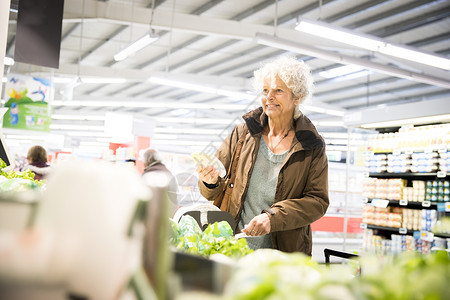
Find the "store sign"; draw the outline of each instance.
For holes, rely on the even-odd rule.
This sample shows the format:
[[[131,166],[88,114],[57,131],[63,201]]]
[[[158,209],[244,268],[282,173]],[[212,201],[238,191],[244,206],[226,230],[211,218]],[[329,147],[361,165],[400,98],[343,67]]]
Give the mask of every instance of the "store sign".
[[[25,75],[9,74],[7,78],[6,87],[6,102],[4,106],[8,109],[3,118],[3,128],[11,128],[24,130],[45,131],[50,131],[50,124],[51,120],[50,111],[48,103],[52,91],[52,87],[49,80]]]

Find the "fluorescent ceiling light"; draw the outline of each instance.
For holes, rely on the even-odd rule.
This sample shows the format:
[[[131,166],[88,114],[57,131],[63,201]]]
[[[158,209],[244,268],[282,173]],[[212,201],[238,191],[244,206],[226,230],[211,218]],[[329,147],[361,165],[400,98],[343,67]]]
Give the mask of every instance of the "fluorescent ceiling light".
[[[256,97],[254,95],[243,92],[237,92],[208,86],[190,83],[182,81],[169,79],[160,77],[152,76],[147,80],[152,83],[175,87],[206,93],[215,94],[224,96],[240,100],[244,99],[248,100],[252,100]]]
[[[384,42],[360,35],[348,30],[334,28],[326,23],[313,21],[300,20],[298,24],[295,28],[296,30],[310,34],[351,45],[373,51],[377,51],[381,47],[384,45]]]
[[[10,57],[6,57],[5,55],[4,60],[4,65],[6,65],[10,66],[14,65],[14,59]]]
[[[392,56],[439,68],[446,70],[450,70],[450,59],[434,54],[425,52],[411,47],[395,44],[371,35],[364,34],[349,30],[332,26],[326,23],[306,20],[300,20],[298,25],[295,28],[296,30],[335,41],[376,52],[378,52]]]
[[[309,45],[303,44],[280,38],[268,34],[260,33],[256,33],[255,39],[257,43],[268,46],[293,52],[324,59],[342,64],[349,64],[358,65],[370,70],[397,77],[442,87],[449,89],[450,87],[450,81],[436,77],[401,69],[391,66],[377,63],[364,59],[345,55],[322,49]]]
[[[114,56],[114,60],[117,61],[121,61],[125,59],[131,55],[137,52],[158,40],[159,36],[152,30],[151,30],[144,35],[134,42],[130,44],[120,51],[115,55]]]
[[[396,127],[400,127],[404,125],[424,124],[431,123],[442,122],[446,122],[450,121],[450,114],[447,114],[443,115],[439,115],[424,117],[413,118],[407,119],[398,120],[382,122],[370,123],[366,124],[362,124],[361,127],[366,128],[377,128]]]

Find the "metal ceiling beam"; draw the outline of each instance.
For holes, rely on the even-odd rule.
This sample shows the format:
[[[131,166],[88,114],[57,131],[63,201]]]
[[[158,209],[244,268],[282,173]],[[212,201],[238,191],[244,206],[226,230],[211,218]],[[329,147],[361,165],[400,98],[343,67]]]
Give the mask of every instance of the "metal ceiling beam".
[[[322,20],[323,21],[329,23],[331,23],[335,21],[341,20],[350,16],[360,13],[367,10],[368,9],[373,9],[374,7],[382,5],[382,4],[392,2],[389,0],[373,0],[358,5],[351,8],[335,14]]]
[[[385,37],[389,36],[405,31],[411,30],[447,18],[450,16],[450,6],[446,6],[448,7],[440,8],[437,10],[422,14],[413,18],[387,26],[381,28],[370,32],[367,34],[374,35],[380,37]]]
[[[403,13],[412,9],[416,9],[417,8],[435,1],[436,0],[420,0],[418,1],[413,1],[397,7],[389,9],[388,11],[384,11],[378,14],[371,16],[365,18],[359,21],[344,26],[349,29],[355,29],[390,17]]]

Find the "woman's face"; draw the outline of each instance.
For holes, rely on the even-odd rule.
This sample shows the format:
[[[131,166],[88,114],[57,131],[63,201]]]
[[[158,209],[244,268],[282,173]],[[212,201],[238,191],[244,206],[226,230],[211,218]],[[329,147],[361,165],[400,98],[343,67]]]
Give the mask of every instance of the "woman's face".
[[[299,99],[294,99],[291,91],[283,81],[277,76],[274,78],[268,75],[264,80],[263,90],[262,97],[262,106],[265,113],[269,118],[293,118],[295,108],[298,103]]]

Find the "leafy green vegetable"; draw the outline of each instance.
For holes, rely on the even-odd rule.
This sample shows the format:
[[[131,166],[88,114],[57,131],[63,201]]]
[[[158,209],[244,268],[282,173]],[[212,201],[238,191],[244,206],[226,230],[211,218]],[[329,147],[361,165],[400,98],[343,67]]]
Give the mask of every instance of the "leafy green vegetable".
[[[406,252],[394,257],[363,254],[359,259],[361,266],[361,276],[355,277],[351,266],[345,264],[333,265],[329,267],[317,263],[301,253],[285,253],[271,249],[261,249],[240,259],[238,263],[239,268],[228,283],[225,289],[226,299],[241,299],[266,300],[277,299],[344,300],[427,300],[450,299],[450,289],[448,285],[450,281],[450,259],[448,253],[443,251],[425,255],[411,252]]]
[[[178,234],[177,238],[172,238],[172,242],[176,247],[178,249],[189,253],[208,257],[209,256],[215,254],[221,254],[234,257],[240,257],[252,252],[254,251],[248,247],[246,239],[236,239],[233,235],[233,230],[227,221],[216,222],[208,225],[203,233],[195,220],[195,219],[188,215],[185,215],[180,219],[177,232]]]
[[[34,179],[35,175],[31,170],[27,170],[22,172],[10,170],[9,172],[4,170],[7,166],[5,162],[0,158],[0,191],[13,191],[11,192],[33,189],[38,189],[43,185],[45,181],[39,181]]]

